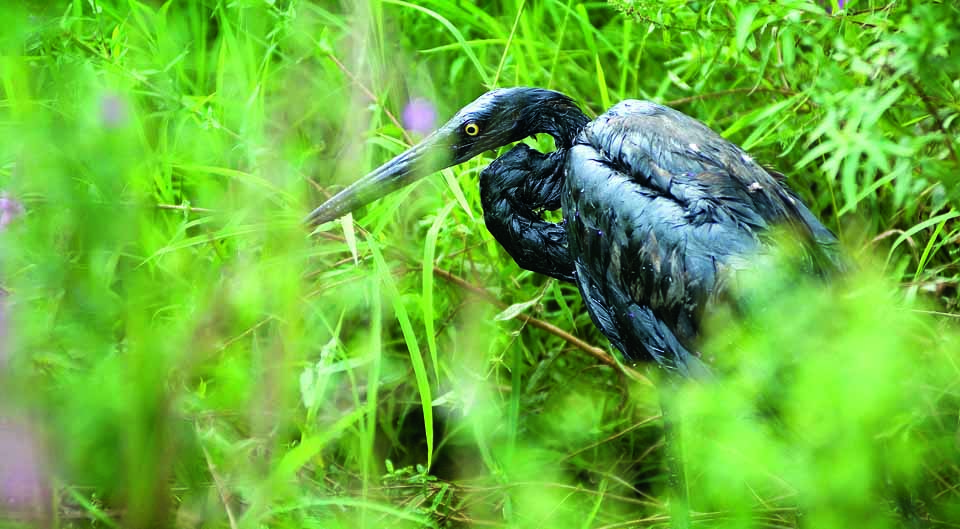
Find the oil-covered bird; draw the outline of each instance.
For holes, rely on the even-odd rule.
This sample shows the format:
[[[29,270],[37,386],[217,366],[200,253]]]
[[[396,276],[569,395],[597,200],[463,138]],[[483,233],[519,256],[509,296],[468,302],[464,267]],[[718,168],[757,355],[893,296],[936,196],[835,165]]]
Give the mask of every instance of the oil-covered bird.
[[[624,100],[591,121],[566,94],[540,88],[510,88],[490,91],[460,110],[451,120],[421,142],[332,197],[308,216],[307,222],[314,225],[336,219],[426,175],[466,161],[482,153],[543,133],[553,137],[557,150],[544,154],[521,143],[494,161],[480,175],[480,193],[486,227],[520,267],[577,284],[593,322],[629,361],[650,359],[674,373],[696,376],[710,371],[700,359],[701,321],[711,306],[729,295],[724,285],[739,271],[747,269],[773,246],[774,226],[794,235],[804,251],[802,267],[810,274],[827,275],[839,266],[836,237],[824,227],[777,173],[766,170],[741,149],[698,121],[674,109],[647,101]],[[562,223],[544,221],[539,212],[562,208]]]

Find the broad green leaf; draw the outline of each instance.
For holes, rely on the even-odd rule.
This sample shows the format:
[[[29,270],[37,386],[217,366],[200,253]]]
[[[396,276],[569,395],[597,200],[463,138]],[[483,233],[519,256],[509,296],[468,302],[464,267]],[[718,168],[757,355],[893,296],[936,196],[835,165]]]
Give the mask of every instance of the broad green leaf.
[[[736,21],[735,36],[736,50],[743,50],[744,46],[752,31],[752,24],[760,8],[759,4],[750,3],[744,6],[740,12]]]
[[[514,318],[529,308],[540,302],[540,297],[523,302],[512,304],[494,317],[494,320],[499,321],[506,321]]]
[[[433,367],[436,383],[440,384],[439,364],[435,334],[435,327],[436,311],[434,306],[433,285],[436,248],[438,237],[446,219],[456,203],[452,201],[438,213],[428,232],[424,245],[424,252],[422,262],[422,302],[425,333]]]
[[[431,389],[422,355],[413,326],[398,290],[394,279],[382,256],[378,243],[372,239],[368,239],[368,244],[374,259],[377,274],[385,287],[386,293],[392,304],[406,345],[414,372],[417,387],[420,397],[424,423],[424,433],[427,447],[426,464],[427,469],[432,466],[434,446],[433,418]]]

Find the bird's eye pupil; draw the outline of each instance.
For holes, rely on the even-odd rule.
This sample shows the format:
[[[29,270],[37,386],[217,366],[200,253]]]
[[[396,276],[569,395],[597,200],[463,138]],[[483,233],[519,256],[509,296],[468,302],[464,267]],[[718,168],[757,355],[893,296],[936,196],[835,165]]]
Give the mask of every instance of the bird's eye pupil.
[[[474,123],[467,123],[464,128],[464,130],[468,135],[473,136],[477,135],[479,132],[479,126]]]

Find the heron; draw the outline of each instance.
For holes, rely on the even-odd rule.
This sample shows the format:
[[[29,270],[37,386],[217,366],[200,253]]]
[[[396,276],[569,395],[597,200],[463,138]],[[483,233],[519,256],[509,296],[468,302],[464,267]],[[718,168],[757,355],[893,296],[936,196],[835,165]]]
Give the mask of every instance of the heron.
[[[333,196],[308,215],[306,222],[313,226],[334,220],[427,175],[541,133],[553,137],[555,150],[544,154],[520,142],[485,168],[480,174],[480,198],[487,229],[520,267],[577,285],[592,321],[629,362],[650,360],[678,378],[711,376],[700,349],[704,316],[729,298],[731,278],[752,267],[757,256],[769,254],[779,233],[791,233],[803,248],[803,270],[824,277],[841,268],[837,239],[787,185],[782,174],[763,167],[746,152],[699,121],[675,109],[649,101],[623,100],[592,121],[568,95],[543,88],[520,87],[491,90],[457,112],[449,121],[425,139]],[[674,510],[675,527],[687,526],[685,509]],[[562,210],[561,222],[545,220],[542,211]],[[675,467],[670,466],[675,489],[683,487]],[[664,408],[665,432],[671,445],[670,423]],[[687,496],[679,491],[677,504],[683,506]]]

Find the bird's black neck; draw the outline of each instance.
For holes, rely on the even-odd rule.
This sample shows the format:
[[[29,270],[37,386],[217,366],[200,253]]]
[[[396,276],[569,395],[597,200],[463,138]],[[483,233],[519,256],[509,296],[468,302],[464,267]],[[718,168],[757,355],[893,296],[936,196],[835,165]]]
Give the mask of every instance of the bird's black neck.
[[[569,149],[582,129],[590,120],[570,98],[561,93],[543,90],[548,96],[540,97],[536,104],[525,105],[521,120],[525,128],[533,133],[545,133],[550,135],[554,138],[557,149]]]

